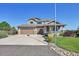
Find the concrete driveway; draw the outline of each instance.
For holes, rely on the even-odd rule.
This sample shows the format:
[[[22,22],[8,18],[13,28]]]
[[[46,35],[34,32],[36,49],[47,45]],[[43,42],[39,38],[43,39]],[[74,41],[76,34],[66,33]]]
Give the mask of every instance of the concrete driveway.
[[[46,45],[5,45],[7,46],[3,45],[0,45],[0,56],[61,56],[55,52],[56,51],[50,50],[50,48]]]
[[[31,36],[23,35],[12,35],[14,36],[10,36],[6,38],[0,39],[0,45],[47,45],[47,42],[43,41],[46,40],[40,35],[29,35]]]
[[[6,38],[0,39],[0,56],[59,56],[59,54],[58,54],[53,50],[51,50],[48,44],[46,44],[48,43],[44,41],[45,39],[40,35],[29,35],[31,36],[23,35],[12,35],[14,36],[10,36]]]

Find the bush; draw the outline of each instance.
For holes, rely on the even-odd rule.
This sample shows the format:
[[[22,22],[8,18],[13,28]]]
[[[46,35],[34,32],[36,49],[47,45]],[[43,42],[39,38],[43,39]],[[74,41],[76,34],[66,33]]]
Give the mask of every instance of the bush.
[[[8,33],[4,31],[0,31],[0,38],[3,38],[8,37]]]
[[[14,35],[18,33],[15,27],[12,27],[8,32],[9,35]]]
[[[63,36],[68,37],[75,37],[76,35],[77,34],[73,31],[67,31],[63,33]]]
[[[10,35],[14,35],[17,34],[17,31],[13,30],[12,30],[8,31],[9,36]]]
[[[54,34],[48,34],[48,42],[51,42],[53,40],[54,36]]]
[[[75,32],[77,37],[79,37],[79,30],[76,30]]]

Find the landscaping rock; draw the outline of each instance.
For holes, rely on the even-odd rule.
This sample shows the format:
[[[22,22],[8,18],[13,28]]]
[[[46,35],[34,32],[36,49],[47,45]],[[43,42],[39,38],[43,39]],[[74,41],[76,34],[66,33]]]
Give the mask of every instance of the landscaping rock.
[[[62,56],[79,56],[79,53],[71,52],[63,49],[59,47],[53,43],[49,43],[50,48]]]

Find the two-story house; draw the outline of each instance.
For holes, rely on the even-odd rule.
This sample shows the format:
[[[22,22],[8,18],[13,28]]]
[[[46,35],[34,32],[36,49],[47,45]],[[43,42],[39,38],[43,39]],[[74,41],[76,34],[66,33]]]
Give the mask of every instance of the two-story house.
[[[37,34],[50,33],[48,32],[54,33],[55,31],[55,25],[56,27],[56,31],[60,30],[61,28],[62,30],[65,25],[60,23],[56,21],[56,24],[54,20],[44,19],[35,18],[31,18],[29,19],[28,20],[27,24],[22,24],[18,26],[18,34]]]

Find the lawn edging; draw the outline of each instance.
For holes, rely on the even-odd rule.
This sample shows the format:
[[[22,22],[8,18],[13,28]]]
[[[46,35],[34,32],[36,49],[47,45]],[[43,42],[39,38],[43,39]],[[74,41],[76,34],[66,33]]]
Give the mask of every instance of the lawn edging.
[[[63,49],[59,47],[58,47],[56,44],[52,43],[47,44],[51,47],[49,48],[55,51],[55,52],[62,56],[79,56],[79,53],[71,52]]]

